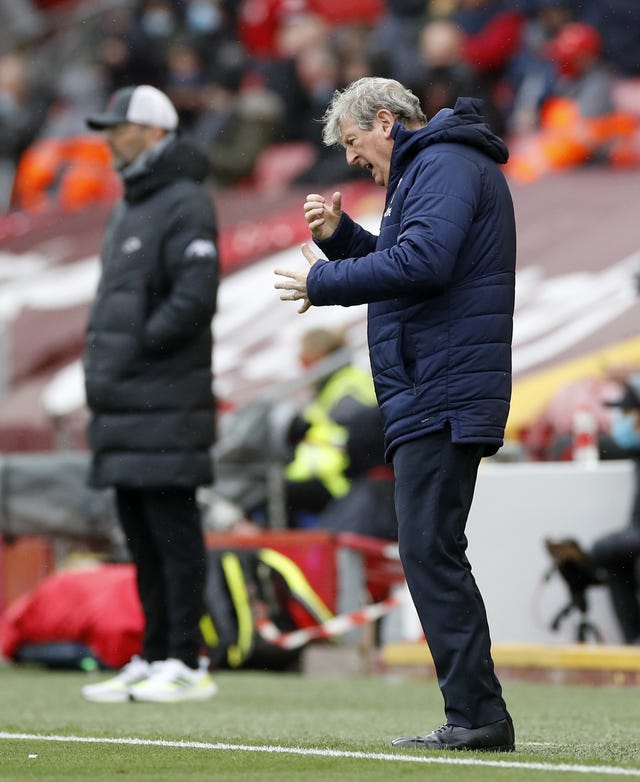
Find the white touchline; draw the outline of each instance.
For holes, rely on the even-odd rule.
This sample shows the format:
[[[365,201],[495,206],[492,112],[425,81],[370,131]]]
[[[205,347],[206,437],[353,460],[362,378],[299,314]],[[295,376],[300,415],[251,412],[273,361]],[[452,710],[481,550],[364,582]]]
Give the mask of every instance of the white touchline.
[[[124,737],[120,738],[49,735],[4,732],[0,731],[0,740],[23,740],[80,743],[108,744],[178,748],[190,748],[204,750],[250,752],[353,759],[378,760],[383,761],[468,766],[477,766],[531,770],[536,771],[599,774],[611,776],[640,777],[640,768],[629,768],[610,766],[595,766],[561,763],[557,764],[540,762],[485,760],[474,757],[467,758],[438,755],[411,755],[333,750],[329,748],[309,748],[272,745],[254,745],[232,744],[221,742],[212,743],[192,741],[176,741],[154,740]]]

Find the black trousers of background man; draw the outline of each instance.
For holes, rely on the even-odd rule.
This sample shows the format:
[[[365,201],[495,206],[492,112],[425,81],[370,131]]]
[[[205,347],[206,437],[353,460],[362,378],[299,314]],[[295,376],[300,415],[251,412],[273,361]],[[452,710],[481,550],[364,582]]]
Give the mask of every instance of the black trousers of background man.
[[[473,496],[478,468],[483,450],[481,445],[452,445],[450,429],[446,429],[399,445],[393,458],[396,481],[396,509],[399,527],[399,548],[407,583],[433,658],[449,724],[470,728],[480,727],[504,719],[507,711],[490,653],[490,636],[484,604],[466,556],[467,542],[465,528]]]
[[[203,595],[206,573],[206,557],[200,515],[195,496],[195,489],[172,488],[161,490],[135,489],[116,487],[116,502],[118,514],[137,572],[137,585],[145,620],[145,626],[141,656],[149,662],[171,658],[181,659],[188,667],[197,668],[202,639],[199,624],[203,611]]]

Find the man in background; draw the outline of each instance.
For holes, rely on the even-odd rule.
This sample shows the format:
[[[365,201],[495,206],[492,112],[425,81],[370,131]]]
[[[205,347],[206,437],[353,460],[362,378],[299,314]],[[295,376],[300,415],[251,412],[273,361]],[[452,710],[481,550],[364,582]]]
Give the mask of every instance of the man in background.
[[[210,698],[217,688],[199,657],[202,645],[199,623],[203,613],[205,550],[195,488],[212,481],[210,450],[214,437],[215,412],[212,388],[212,318],[215,312],[218,281],[217,225],[211,201],[202,184],[209,170],[206,155],[193,143],[178,136],[178,113],[166,95],[150,85],[122,88],[113,94],[104,113],[87,118],[88,127],[104,132],[125,191],[111,214],[102,246],[102,274],[88,321],[84,359],[87,402],[91,413],[87,433],[93,457],[90,481],[96,487],[115,486],[117,510],[137,572],[137,585],[145,620],[142,650],[113,679],[83,687],[84,698],[97,702],[138,701],[170,702]]]
[[[591,564],[608,588],[613,609],[626,644],[640,644],[640,372],[632,372],[626,379],[623,392],[619,398],[608,404],[616,409],[612,420],[611,435],[615,443],[634,463],[634,475],[635,487],[629,522],[626,528],[609,533],[596,540],[592,546],[589,558]]]
[[[327,366],[327,371],[314,387],[312,399],[290,424],[288,438],[294,447],[293,457],[284,470],[286,503],[289,527],[316,526],[318,516],[333,500],[346,496],[351,488],[351,477],[360,471],[357,452],[350,455],[349,446],[356,417],[365,409],[378,409],[371,374],[351,362],[344,334],[337,330],[317,328],[306,332],[301,338],[299,361],[305,369]],[[379,426],[380,442],[382,444],[382,432]]]

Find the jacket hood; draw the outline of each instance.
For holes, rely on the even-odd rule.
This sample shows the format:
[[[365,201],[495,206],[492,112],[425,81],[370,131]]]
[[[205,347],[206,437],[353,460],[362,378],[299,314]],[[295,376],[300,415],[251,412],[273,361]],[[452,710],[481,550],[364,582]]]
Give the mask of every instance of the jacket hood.
[[[505,142],[490,129],[482,114],[483,100],[475,98],[458,98],[453,109],[448,108],[440,110],[428,123],[425,127],[418,130],[408,131],[398,122],[391,131],[395,142],[393,166],[404,166],[405,159],[414,157],[419,150],[437,143],[454,143],[476,148],[500,164],[504,164],[508,159],[508,150]]]
[[[129,171],[123,171],[123,177],[125,192],[125,199],[130,202],[138,201],[179,179],[189,179],[201,184],[210,172],[210,165],[206,152],[191,139],[173,136],[165,145],[161,146],[156,154],[150,154],[142,161],[142,165],[132,165]]]

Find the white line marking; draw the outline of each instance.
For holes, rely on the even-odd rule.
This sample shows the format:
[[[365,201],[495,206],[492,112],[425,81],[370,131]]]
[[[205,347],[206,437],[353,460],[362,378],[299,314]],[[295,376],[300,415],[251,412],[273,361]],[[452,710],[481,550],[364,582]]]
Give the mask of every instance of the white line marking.
[[[503,769],[518,769],[551,772],[561,772],[618,776],[640,777],[640,768],[628,768],[611,766],[583,765],[562,763],[556,764],[539,762],[484,760],[473,757],[468,758],[437,755],[437,756],[408,755],[385,753],[372,753],[315,748],[290,747],[274,745],[257,746],[253,745],[183,741],[150,740],[146,739],[47,735],[0,732],[0,740],[22,740],[76,743],[111,744],[137,746],[149,746],[175,748],[187,748],[217,751],[231,751],[354,759],[377,760],[409,763],[491,767]]]

